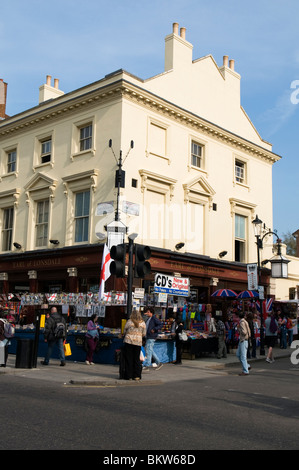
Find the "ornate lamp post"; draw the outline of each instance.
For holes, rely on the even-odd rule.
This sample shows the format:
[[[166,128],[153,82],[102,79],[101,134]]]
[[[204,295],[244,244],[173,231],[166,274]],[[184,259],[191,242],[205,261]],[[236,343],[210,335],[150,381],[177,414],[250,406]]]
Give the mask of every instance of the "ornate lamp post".
[[[289,261],[281,255],[281,240],[276,233],[267,228],[263,222],[256,216],[253,221],[254,231],[256,239],[257,250],[258,266],[258,276],[260,286],[261,284],[261,271],[260,252],[263,248],[263,241],[266,236],[271,235],[275,235],[277,238],[277,255],[270,259],[271,267],[271,277],[276,278],[288,278],[288,265]],[[264,342],[263,312],[263,305],[262,301],[260,302],[261,312],[260,342],[260,355],[265,355]]]

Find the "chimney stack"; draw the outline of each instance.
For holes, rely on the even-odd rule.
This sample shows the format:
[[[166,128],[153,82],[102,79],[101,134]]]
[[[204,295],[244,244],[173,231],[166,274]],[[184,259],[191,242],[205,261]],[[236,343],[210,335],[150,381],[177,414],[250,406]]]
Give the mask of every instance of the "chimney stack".
[[[186,39],[186,28],[184,27],[179,28],[179,23],[172,23],[172,34],[166,36],[165,41],[165,65],[164,70],[169,71],[175,69],[179,69],[183,70],[190,65],[192,65],[192,54],[193,46]]]
[[[52,77],[51,75],[47,75],[46,78],[46,83],[39,88],[39,104],[40,104],[51,99],[54,99],[59,97],[63,95],[64,93],[63,91],[59,90],[59,79],[55,78],[54,81],[54,86],[51,85]]]
[[[3,120],[7,118],[8,117],[6,114],[6,108],[7,90],[7,83],[4,82],[3,79],[0,79],[0,120]]]

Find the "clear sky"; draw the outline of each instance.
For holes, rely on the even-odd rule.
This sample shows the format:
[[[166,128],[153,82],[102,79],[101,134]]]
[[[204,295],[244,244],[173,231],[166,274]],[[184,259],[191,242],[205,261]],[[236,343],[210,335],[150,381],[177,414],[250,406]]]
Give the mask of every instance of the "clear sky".
[[[164,71],[164,37],[172,32],[172,23],[177,22],[186,28],[186,39],[193,44],[193,59],[211,54],[221,67],[224,54],[235,60],[235,69],[241,76],[241,103],[263,139],[273,144],[273,151],[283,157],[273,168],[273,228],[281,235],[299,230],[299,213],[298,209],[299,193],[299,38],[299,0],[293,0],[146,0],[84,0],[52,0],[44,2],[37,0],[0,0],[0,76],[8,85],[7,115],[13,115],[38,104],[39,86],[45,83],[47,74],[59,79],[59,88],[66,93],[100,79],[109,73],[122,68],[144,80]]]

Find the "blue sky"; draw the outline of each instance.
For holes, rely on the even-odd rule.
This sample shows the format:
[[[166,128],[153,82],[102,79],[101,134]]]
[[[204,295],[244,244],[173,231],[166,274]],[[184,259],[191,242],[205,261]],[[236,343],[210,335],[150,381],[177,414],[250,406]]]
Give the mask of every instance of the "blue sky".
[[[277,230],[279,235],[299,229],[299,186],[298,182],[299,172],[298,118],[299,114],[299,0],[213,0],[203,2],[199,0],[108,0],[84,0],[52,0],[48,2],[37,0],[0,0],[0,77],[8,83],[7,114],[13,115],[38,104],[39,86],[45,83],[46,74],[59,79],[59,87],[66,93],[100,79],[106,74],[122,68],[144,79],[164,71],[164,37],[172,32],[172,23],[177,22],[187,30],[186,39],[193,44],[193,60],[211,53],[218,65],[222,65],[222,56],[226,55],[235,60],[235,69],[241,76],[241,103],[263,139],[272,143],[274,152],[284,157],[273,168],[273,206],[274,223],[272,228]]]

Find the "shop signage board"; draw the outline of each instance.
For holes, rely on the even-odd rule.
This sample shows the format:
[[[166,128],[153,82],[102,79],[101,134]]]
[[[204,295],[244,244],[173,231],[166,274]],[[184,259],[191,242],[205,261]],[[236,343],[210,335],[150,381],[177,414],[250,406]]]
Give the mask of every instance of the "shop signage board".
[[[188,297],[190,293],[190,283],[189,278],[176,277],[172,276],[166,274],[156,273],[155,277],[154,292],[157,293],[165,293],[170,295],[183,296]]]
[[[134,294],[134,298],[143,299],[145,294],[145,289],[143,288],[135,288]]]

